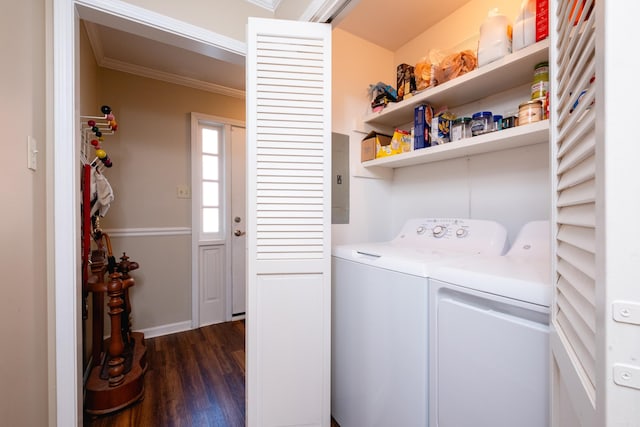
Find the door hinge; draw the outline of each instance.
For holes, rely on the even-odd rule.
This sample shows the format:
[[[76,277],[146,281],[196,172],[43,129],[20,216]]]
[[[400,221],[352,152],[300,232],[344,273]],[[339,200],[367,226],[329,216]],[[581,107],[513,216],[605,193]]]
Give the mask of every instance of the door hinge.
[[[614,382],[618,385],[632,388],[636,389],[640,389],[640,367],[631,365],[617,364],[613,364],[613,376]]]
[[[640,325],[640,304],[631,302],[621,301],[612,303],[613,313],[613,317],[615,321],[623,323],[627,323],[631,324]]]

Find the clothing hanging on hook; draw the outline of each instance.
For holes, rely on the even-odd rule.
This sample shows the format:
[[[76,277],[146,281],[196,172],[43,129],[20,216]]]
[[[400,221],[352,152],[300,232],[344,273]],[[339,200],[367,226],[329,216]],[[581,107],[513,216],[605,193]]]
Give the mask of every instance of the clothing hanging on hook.
[[[97,214],[104,218],[110,206],[114,199],[114,196],[112,188],[105,176],[94,168],[92,168],[90,190],[92,205],[90,215],[93,216]]]

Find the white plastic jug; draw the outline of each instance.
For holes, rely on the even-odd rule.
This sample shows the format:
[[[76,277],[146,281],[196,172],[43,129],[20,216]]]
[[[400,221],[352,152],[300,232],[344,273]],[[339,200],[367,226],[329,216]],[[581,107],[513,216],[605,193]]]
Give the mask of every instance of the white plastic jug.
[[[499,12],[496,8],[490,10],[487,17],[481,26],[480,31],[480,37],[478,45],[478,63],[479,67],[486,65],[505,56],[512,52],[512,28],[509,19],[504,15]]]
[[[536,0],[523,0],[520,9],[519,13],[514,24],[513,33],[513,51],[515,52],[536,42]]]

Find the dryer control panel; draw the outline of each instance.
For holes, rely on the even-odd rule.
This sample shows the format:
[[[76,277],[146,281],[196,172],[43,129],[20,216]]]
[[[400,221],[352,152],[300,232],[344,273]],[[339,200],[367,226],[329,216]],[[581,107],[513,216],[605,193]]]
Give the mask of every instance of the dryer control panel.
[[[502,255],[507,248],[507,231],[502,225],[494,221],[453,218],[418,218],[408,220],[402,228],[399,235],[391,242],[400,245],[414,247],[428,247],[434,249],[450,250],[470,253]]]

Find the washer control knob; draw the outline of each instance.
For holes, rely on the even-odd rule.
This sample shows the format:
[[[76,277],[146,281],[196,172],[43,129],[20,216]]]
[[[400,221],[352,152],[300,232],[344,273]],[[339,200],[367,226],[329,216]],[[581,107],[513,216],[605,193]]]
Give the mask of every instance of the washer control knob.
[[[417,227],[416,232],[419,235],[423,235],[426,230],[426,229],[423,225]]]
[[[456,235],[458,238],[462,238],[467,236],[468,235],[468,231],[467,230],[463,228],[460,228],[456,230]]]
[[[433,227],[431,231],[432,231],[434,237],[439,238],[444,236],[447,230],[448,229],[444,226],[440,225],[437,225]]]

